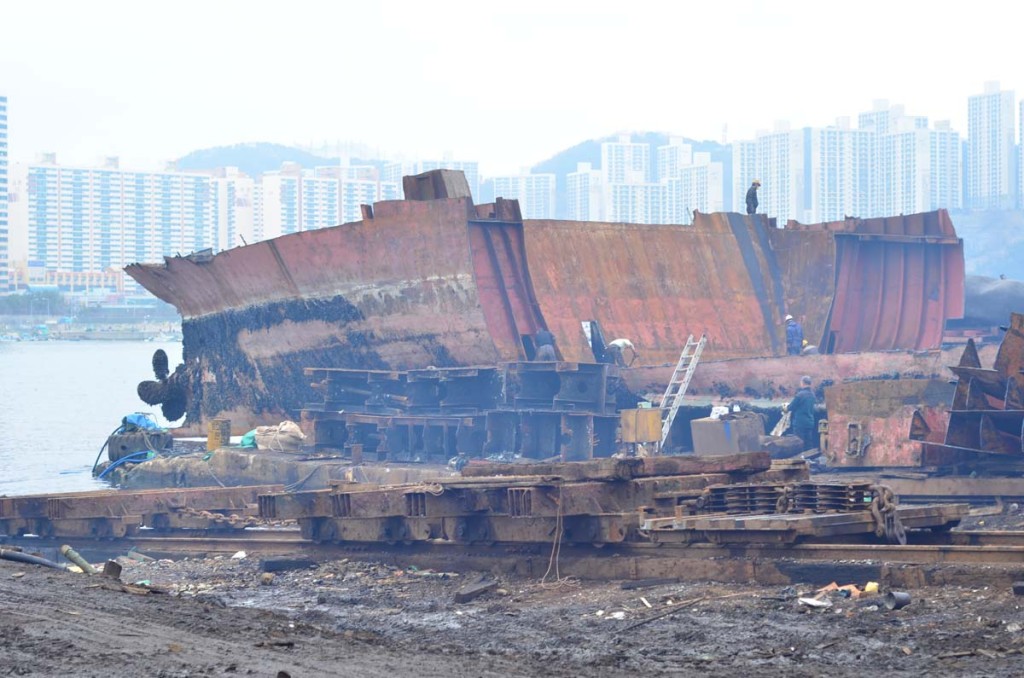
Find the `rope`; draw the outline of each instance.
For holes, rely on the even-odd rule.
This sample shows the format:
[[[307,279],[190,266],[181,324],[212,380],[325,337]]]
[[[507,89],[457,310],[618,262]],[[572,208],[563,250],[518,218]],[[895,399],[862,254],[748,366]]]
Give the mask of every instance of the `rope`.
[[[562,494],[562,482],[558,483],[558,496],[556,500],[556,523],[553,542],[548,567],[540,582],[541,588],[554,588],[566,586],[579,587],[578,583],[569,578],[560,577],[559,564],[561,544],[564,531],[564,524]],[[546,580],[551,574],[554,569],[554,579],[551,583]]]
[[[440,496],[445,493],[445,488],[439,483],[420,483],[409,490],[415,492],[424,492],[432,495],[433,496]]]
[[[322,466],[317,466],[312,471],[299,481],[285,486],[284,491],[288,493],[293,493],[297,491],[316,474],[321,470]]]

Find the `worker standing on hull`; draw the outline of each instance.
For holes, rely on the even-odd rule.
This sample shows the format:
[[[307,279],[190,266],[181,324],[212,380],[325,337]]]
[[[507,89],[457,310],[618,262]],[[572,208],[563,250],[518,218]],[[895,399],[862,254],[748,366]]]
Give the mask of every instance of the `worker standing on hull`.
[[[760,179],[754,179],[746,194],[746,212],[748,215],[752,215],[756,213],[759,204],[757,192],[761,184]]]

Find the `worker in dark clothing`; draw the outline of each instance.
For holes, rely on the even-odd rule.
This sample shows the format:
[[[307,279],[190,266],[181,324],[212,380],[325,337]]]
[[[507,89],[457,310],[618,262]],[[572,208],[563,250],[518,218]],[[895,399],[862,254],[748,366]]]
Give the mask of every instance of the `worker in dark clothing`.
[[[787,406],[791,419],[790,425],[794,434],[800,437],[803,442],[803,450],[817,449],[819,445],[815,431],[815,417],[814,412],[817,401],[811,387],[811,378],[804,375],[801,379],[801,385],[794,398]]]
[[[803,348],[803,332],[801,324],[795,320],[792,315],[785,315],[786,327],[786,346],[788,355],[801,355]]]
[[[754,179],[746,194],[746,211],[748,215],[752,215],[756,213],[757,208],[759,204],[758,200],[757,191],[761,184],[760,179]]]
[[[536,351],[534,361],[557,361],[557,356],[554,347],[554,335],[544,327],[536,332],[535,339]]]

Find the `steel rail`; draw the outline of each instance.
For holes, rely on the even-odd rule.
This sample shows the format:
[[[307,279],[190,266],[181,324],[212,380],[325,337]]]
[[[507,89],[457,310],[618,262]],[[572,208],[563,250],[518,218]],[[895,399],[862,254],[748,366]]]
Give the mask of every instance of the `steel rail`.
[[[764,561],[858,561],[911,564],[1024,565],[1024,532],[971,532],[913,533],[912,537],[933,542],[902,545],[863,543],[728,544],[624,543],[603,545],[562,545],[561,557],[568,560],[588,560],[618,558],[688,560],[750,559]],[[250,530],[229,533],[197,531],[193,534],[162,534],[146,532],[118,539],[76,539],[76,548],[81,551],[123,552],[127,546],[145,553],[166,555],[227,554],[244,551],[252,555],[306,554],[316,558],[344,557],[360,554],[366,557],[398,557],[412,561],[425,555],[456,558],[517,557],[536,559],[551,552],[551,543],[461,543],[436,540],[403,543],[363,542],[319,543],[304,539],[297,530]],[[6,540],[15,544],[45,548],[66,540],[26,537]]]

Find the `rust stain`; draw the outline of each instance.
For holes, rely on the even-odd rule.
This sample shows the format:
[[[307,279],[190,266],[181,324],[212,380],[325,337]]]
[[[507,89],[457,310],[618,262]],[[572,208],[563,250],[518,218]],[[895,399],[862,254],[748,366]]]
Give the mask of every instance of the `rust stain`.
[[[896,380],[864,381],[834,385],[825,390],[826,409],[828,413],[828,447],[826,455],[830,467],[921,467],[922,449],[920,443],[909,438],[915,414],[923,419],[931,431],[945,430],[954,387],[945,380],[928,379]]]
[[[693,226],[676,226],[530,220],[524,222],[527,257],[536,296],[546,322],[559,341],[565,360],[592,360],[580,326],[580,320],[598,319],[607,338],[628,337],[638,348],[645,363],[675,362],[688,334],[705,332],[709,338],[705,358],[743,357],[778,355],[784,344],[782,333],[781,287],[774,256],[756,232],[766,227],[763,220],[726,214],[697,214]]]
[[[377,203],[362,222],[284,236],[210,256],[169,257],[161,264],[131,264],[125,270],[143,286],[178,309],[183,318],[184,351],[198,405],[189,405],[189,424],[234,408],[275,413],[295,407],[306,397],[302,366],[384,369],[485,365],[531,358],[533,334],[545,327],[555,335],[560,360],[583,362],[594,360],[580,321],[598,320],[606,339],[630,338],[645,365],[674,364],[689,333],[709,336],[704,361],[779,356],[784,352],[783,316],[788,312],[803,318],[807,338],[822,337],[835,352],[933,348],[939,345],[945,320],[963,315],[963,248],[945,211],[885,219],[855,219],[811,226],[792,223],[778,230],[768,218],[727,213],[696,214],[692,226],[522,220],[515,201],[500,200],[492,205],[474,205],[455,175],[410,183],[420,199]]]
[[[940,346],[946,319],[963,317],[964,295],[964,275],[963,247],[946,210],[930,212],[894,217],[866,219],[849,218],[845,221],[806,226],[790,222],[786,228],[795,231],[824,231],[834,235],[835,283],[828,317],[823,321],[820,345],[830,352],[847,352],[904,349],[922,350]],[[816,247],[815,256],[820,261],[825,254]],[[787,289],[795,289],[794,281],[788,281]]]

